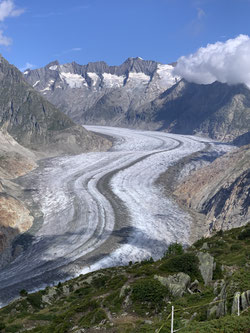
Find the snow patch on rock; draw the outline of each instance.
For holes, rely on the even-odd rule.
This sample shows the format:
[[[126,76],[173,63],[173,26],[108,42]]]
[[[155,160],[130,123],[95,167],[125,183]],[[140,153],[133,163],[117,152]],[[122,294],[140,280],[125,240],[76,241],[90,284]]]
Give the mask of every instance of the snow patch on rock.
[[[125,81],[125,76],[120,76],[108,73],[103,73],[104,85],[107,87],[122,87],[123,85],[124,79]]]
[[[77,74],[75,74],[67,72],[61,72],[60,75],[61,80],[65,81],[70,87],[71,88],[81,88],[84,84],[87,85],[86,81],[81,75]]]
[[[95,86],[96,86],[97,83],[100,79],[98,75],[96,73],[92,72],[88,72],[87,75],[91,78],[92,82],[92,85]]]

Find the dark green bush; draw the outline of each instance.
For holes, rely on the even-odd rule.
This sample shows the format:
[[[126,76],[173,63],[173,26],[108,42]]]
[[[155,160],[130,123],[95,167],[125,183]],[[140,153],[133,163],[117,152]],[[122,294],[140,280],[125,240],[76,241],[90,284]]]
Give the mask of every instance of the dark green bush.
[[[0,322],[0,330],[4,329],[5,328],[5,324],[2,322]]]
[[[30,294],[27,296],[27,300],[33,307],[37,308],[41,308],[42,300],[42,293],[40,292],[36,292],[38,293]]]
[[[221,265],[217,263],[216,262],[216,267],[213,273],[213,280],[215,280],[222,279],[223,277],[223,273],[221,267]]]
[[[5,332],[9,332],[16,333],[22,329],[24,327],[21,325],[17,324],[15,325],[11,325],[7,327],[5,327]]]
[[[22,289],[22,291],[21,289],[19,293],[21,297],[25,297],[29,294],[28,293],[25,289]]]
[[[105,276],[100,276],[93,279],[92,284],[95,288],[99,289],[100,288],[105,287],[106,284],[109,279],[109,276],[107,276],[103,275]]]
[[[168,289],[162,285],[159,281],[152,278],[147,278],[145,279],[141,279],[136,281],[132,286],[132,292],[131,297],[133,301],[144,302],[150,302],[156,304],[163,301],[164,297],[168,295],[169,293]]]
[[[244,240],[248,238],[250,238],[250,227],[248,227],[248,228],[242,231],[241,232],[238,237],[239,240]]]
[[[167,272],[171,273],[175,273],[182,272],[187,274],[192,278],[190,279],[194,279],[196,278],[201,281],[202,279],[199,269],[199,262],[198,258],[195,254],[189,253],[184,253],[184,254],[173,257],[169,259],[160,266],[160,269]]]
[[[242,246],[239,244],[232,244],[230,249],[232,250],[230,251],[236,252],[242,249]]]
[[[168,258],[172,256],[178,255],[182,255],[184,253],[183,246],[180,244],[176,242],[171,244],[170,244],[166,252],[165,253],[164,257]]]

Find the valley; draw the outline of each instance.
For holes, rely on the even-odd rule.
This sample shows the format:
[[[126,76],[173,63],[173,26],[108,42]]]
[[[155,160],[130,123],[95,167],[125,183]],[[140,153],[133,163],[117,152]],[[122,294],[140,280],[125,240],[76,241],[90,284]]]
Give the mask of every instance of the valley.
[[[173,200],[165,196],[162,188],[156,185],[156,181],[163,172],[183,158],[204,149],[217,156],[231,150],[233,146],[216,142],[210,139],[159,132],[133,130],[118,128],[95,126],[87,126],[87,130],[111,137],[114,141],[113,146],[108,152],[91,152],[73,156],[65,156],[46,159],[40,161],[39,167],[25,176],[19,178],[15,181],[30,193],[24,199],[28,206],[36,205],[42,214],[34,222],[32,228],[19,239],[25,236],[25,249],[13,262],[0,270],[0,301],[2,305],[17,297],[22,288],[30,292],[72,277],[102,268],[126,264],[150,258],[160,259],[169,244],[176,241],[181,242],[184,246],[190,244],[191,229],[195,229],[191,216],[179,208]],[[199,161],[199,167],[208,162]],[[206,231],[199,230],[200,234]]]

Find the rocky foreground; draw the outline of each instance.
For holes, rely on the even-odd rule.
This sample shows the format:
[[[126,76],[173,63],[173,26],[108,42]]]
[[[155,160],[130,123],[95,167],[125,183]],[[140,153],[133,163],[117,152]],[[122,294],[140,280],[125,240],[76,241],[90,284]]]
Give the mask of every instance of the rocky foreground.
[[[152,259],[140,262],[130,262],[128,266],[111,268],[91,273],[45,289],[29,295],[24,289],[20,291],[21,298],[0,310],[0,332],[73,332],[77,333],[84,332],[119,332],[123,333],[128,332],[138,333],[151,332],[169,332],[171,308],[174,305],[174,329],[186,332],[212,333],[216,332],[235,333],[249,333],[250,279],[250,224],[248,226],[217,233],[214,237],[199,240],[191,247],[185,250],[177,243],[172,244],[162,259],[154,262]],[[240,316],[237,316],[239,310]]]

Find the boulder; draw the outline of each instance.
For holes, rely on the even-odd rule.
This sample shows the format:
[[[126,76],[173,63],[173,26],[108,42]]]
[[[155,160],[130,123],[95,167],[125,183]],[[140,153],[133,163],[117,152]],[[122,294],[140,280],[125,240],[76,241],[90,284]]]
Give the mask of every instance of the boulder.
[[[205,285],[207,285],[211,282],[213,277],[214,259],[209,253],[205,252],[198,252],[197,256],[198,256],[200,263],[199,268],[204,281]]]
[[[163,277],[155,275],[154,278],[158,280],[161,284],[167,287],[172,295],[172,296],[177,297],[182,297],[183,295],[187,290],[190,285],[191,280],[189,276],[190,275],[188,275],[184,273],[179,273],[177,274],[171,275],[167,277]]]
[[[246,291],[241,294],[241,306],[242,310],[243,310],[247,309],[250,305],[250,290]]]
[[[232,309],[232,314],[237,314],[238,312],[238,300],[241,296],[241,293],[240,292],[236,292],[234,295]]]

